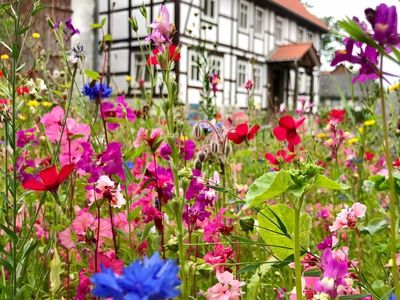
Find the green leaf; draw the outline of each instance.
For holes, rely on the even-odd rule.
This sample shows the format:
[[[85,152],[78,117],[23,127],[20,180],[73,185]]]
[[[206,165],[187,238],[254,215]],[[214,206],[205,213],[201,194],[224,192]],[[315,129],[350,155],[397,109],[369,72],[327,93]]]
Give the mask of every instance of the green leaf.
[[[75,134],[68,137],[70,140],[73,140],[85,137],[85,135],[81,134]]]
[[[303,275],[305,278],[305,276],[312,277],[320,277],[321,273],[321,270],[317,269],[312,269],[305,271]]]
[[[15,243],[18,239],[17,235],[9,228],[3,224],[0,224],[0,228],[5,231],[5,232],[14,242]]]
[[[294,236],[294,210],[283,204],[277,204],[261,211],[257,216],[257,218],[259,225],[258,231],[266,244],[279,245],[287,248],[270,247],[275,256],[282,260],[293,254],[294,240],[290,237]],[[303,214],[300,218],[300,244],[304,247],[308,247],[309,234],[311,227],[311,219],[309,215]],[[283,233],[277,225],[279,222],[283,223],[287,231],[287,236]]]
[[[34,8],[31,13],[31,16],[34,16],[38,14],[41,10],[45,8],[45,6],[39,2],[37,2],[34,4]]]
[[[60,288],[61,284],[60,276],[63,272],[62,267],[62,263],[56,248],[54,248],[54,254],[53,258],[50,263],[50,289],[53,294]]]
[[[364,297],[371,296],[370,294],[369,294],[354,294],[356,295],[351,295],[341,296],[340,295],[338,299],[341,300],[359,299],[366,298]]]
[[[248,282],[247,288],[247,292],[246,294],[248,299],[257,299],[257,297],[258,289],[262,287],[263,282],[263,278],[267,275],[271,268],[271,263],[266,263],[259,265],[255,273],[253,274]]]
[[[107,42],[110,41],[112,41],[112,37],[111,34],[106,34],[105,36],[104,34],[103,40]]]
[[[87,69],[85,69],[84,72],[86,76],[87,76],[92,80],[96,80],[96,81],[100,79],[100,77],[101,77],[99,73],[95,71]]]
[[[90,27],[93,29],[97,29],[102,28],[102,25],[98,23],[93,23],[95,24],[91,24]]]
[[[104,17],[103,19],[102,17],[101,23],[101,27],[103,27],[106,23],[107,19]]]
[[[344,184],[340,183],[339,183],[333,180],[332,180],[325,176],[320,174],[316,176],[316,177],[313,185],[318,188],[324,188],[332,190],[340,190],[347,189],[350,187]]]
[[[133,211],[129,212],[127,220],[129,221],[127,222],[129,222],[137,218],[138,217],[141,210],[142,209],[138,206],[139,207],[136,207]]]
[[[374,219],[370,221],[369,221],[368,225],[362,227],[361,230],[362,233],[373,235],[378,232],[386,228],[387,228],[387,221],[384,219]]]
[[[250,187],[248,192],[247,192],[245,200],[249,208],[250,207],[257,206],[266,200],[270,199],[283,193],[286,191],[289,185],[290,177],[289,172],[285,171],[280,171],[278,172],[273,172],[267,173],[256,179]]]

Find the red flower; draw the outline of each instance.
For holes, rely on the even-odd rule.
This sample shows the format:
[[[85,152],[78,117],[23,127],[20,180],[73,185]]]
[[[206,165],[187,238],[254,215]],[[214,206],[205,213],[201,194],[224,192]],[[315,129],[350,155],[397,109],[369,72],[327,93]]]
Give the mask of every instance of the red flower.
[[[169,61],[179,61],[180,59],[180,52],[178,52],[176,51],[177,47],[176,45],[172,44],[168,47],[168,55]],[[153,52],[153,56],[148,56],[148,64],[151,65],[157,65],[159,64],[158,57],[159,53],[160,55],[160,51],[156,48],[151,52]]]
[[[287,141],[289,145],[289,149],[292,151],[293,146],[298,145],[301,141],[301,139],[299,135],[296,130],[298,128],[302,125],[305,119],[306,118],[303,118],[299,120],[294,120],[292,116],[288,115],[281,117],[279,121],[279,126],[275,127],[273,131],[273,132],[275,136],[279,141],[283,141],[285,140]]]
[[[364,155],[364,157],[366,161],[370,161],[374,158],[375,154],[370,152],[366,151]]]
[[[17,87],[16,91],[19,96],[24,95],[29,93],[29,88],[26,86],[19,86],[21,87]]]
[[[337,123],[341,123],[343,120],[346,113],[346,112],[343,108],[343,110],[332,109],[330,113],[330,119],[329,117],[328,121],[336,121]]]
[[[232,141],[236,144],[240,144],[245,141],[252,140],[260,129],[260,126],[257,124],[253,126],[249,131],[248,123],[244,123],[237,125],[236,128],[228,133],[228,139]]]
[[[400,167],[400,158],[399,158],[393,162],[393,166],[396,167]]]
[[[276,156],[271,153],[267,153],[266,152],[265,157],[270,163],[274,165],[278,165],[282,162],[289,163],[294,159],[295,155],[296,154],[286,155],[288,154],[286,150],[279,150],[278,152],[277,150]]]
[[[3,73],[0,69],[0,78],[4,77],[3,76]]]
[[[59,173],[58,173],[55,165],[52,166],[39,172],[39,174],[41,181],[34,179],[30,179],[22,183],[23,188],[28,190],[41,191],[47,191],[56,192],[58,188],[69,176],[73,172],[75,168],[75,164],[70,164],[62,167]]]

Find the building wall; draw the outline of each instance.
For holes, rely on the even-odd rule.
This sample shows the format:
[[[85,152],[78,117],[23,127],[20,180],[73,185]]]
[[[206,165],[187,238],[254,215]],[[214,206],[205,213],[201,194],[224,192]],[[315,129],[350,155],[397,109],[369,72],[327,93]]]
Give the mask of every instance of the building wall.
[[[180,10],[179,39],[182,46],[179,67],[180,99],[188,103],[199,103],[202,84],[191,76],[191,59],[195,52],[192,48],[202,43],[209,52],[211,58],[219,58],[221,66],[221,79],[220,90],[217,94],[217,104],[241,107],[246,107],[247,94],[244,88],[239,82],[239,66],[245,64],[245,78],[254,80],[254,68],[260,75],[260,88],[255,91],[255,103],[263,108],[267,107],[268,87],[268,78],[267,55],[278,45],[296,42],[300,42],[299,37],[300,33],[298,24],[287,16],[279,15],[270,7],[256,5],[253,1],[237,0],[214,0],[216,10],[213,18],[207,17],[203,10],[206,0],[179,0]],[[110,60],[111,84],[119,87],[119,91],[128,89],[124,78],[127,74],[138,80],[142,76],[143,62],[137,38],[129,26],[128,18],[136,17],[139,25],[138,37],[142,42],[148,31],[147,26],[156,15],[162,2],[168,7],[172,20],[177,20],[174,7],[175,1],[148,0],[140,1],[112,0],[116,5],[112,8],[108,7],[109,1],[97,0],[100,14],[99,19],[106,18],[109,30],[113,38]],[[317,51],[320,46],[319,34],[303,26],[303,41],[308,41],[309,33]],[[242,6],[247,7],[247,25],[245,29],[239,26]],[[261,33],[255,33],[257,9],[262,12],[262,28]],[[315,99],[318,100],[318,71],[316,68],[314,84]],[[148,8],[147,21],[140,13],[139,8],[142,3]],[[294,80],[294,74],[292,71],[288,79],[291,85],[289,93],[293,98]],[[280,21],[282,25],[282,39],[276,40],[277,25]],[[300,87],[306,84],[307,79],[300,77]],[[73,0],[73,6],[79,4],[77,0]],[[86,9],[91,10],[90,3]],[[250,64],[250,60],[254,60],[254,64]],[[97,63],[102,64],[100,58]]]

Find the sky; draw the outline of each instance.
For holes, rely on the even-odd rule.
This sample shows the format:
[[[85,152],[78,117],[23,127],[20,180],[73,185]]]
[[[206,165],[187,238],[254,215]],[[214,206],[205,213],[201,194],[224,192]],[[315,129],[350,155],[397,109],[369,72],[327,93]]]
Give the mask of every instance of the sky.
[[[389,6],[393,5],[397,7],[398,16],[400,13],[400,0],[306,0],[306,2],[312,6],[309,11],[320,18],[327,16],[331,16],[338,20],[343,19],[347,16],[351,18],[351,17],[356,16],[361,20],[365,20],[364,10],[369,7],[374,8],[383,2]],[[399,67],[394,64],[390,62],[384,61],[385,68],[387,72],[399,74]],[[328,65],[324,65],[321,69],[330,69]],[[390,81],[396,81],[393,77]],[[400,22],[399,19],[398,26],[399,28]]]

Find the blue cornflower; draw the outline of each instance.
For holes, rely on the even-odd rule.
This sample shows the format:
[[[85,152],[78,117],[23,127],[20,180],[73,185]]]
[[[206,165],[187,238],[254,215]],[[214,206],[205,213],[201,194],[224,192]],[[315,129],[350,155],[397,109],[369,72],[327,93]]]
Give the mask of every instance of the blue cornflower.
[[[179,296],[180,292],[178,288],[181,282],[178,277],[179,268],[174,260],[163,260],[156,251],[150,258],[145,257],[144,260],[138,260],[125,267],[122,275],[120,276],[114,274],[111,269],[107,270],[102,267],[102,272],[94,274],[91,279],[95,287],[91,293],[97,297],[106,297],[118,300],[132,299],[153,300],[170,299]]]
[[[397,298],[395,294],[393,293],[389,296],[388,300],[397,300]]]
[[[101,83],[101,88],[99,83],[91,84],[93,83],[86,83],[83,87],[82,93],[86,96],[91,100],[93,100],[98,99],[100,90],[101,90],[101,98],[107,98],[111,96],[112,92],[112,88],[107,86],[105,83]]]

